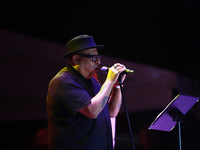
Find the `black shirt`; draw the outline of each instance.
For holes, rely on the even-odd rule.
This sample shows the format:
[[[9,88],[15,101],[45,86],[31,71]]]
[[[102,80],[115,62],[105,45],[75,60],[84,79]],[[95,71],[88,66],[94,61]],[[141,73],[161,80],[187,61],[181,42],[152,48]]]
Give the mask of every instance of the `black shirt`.
[[[93,77],[88,80],[86,79],[71,66],[68,63],[67,67],[63,68],[51,81],[49,85],[48,93],[47,98],[47,104],[48,120],[49,148],[52,150],[113,150],[112,137],[112,133],[108,105],[105,106],[103,110],[96,119],[91,119],[78,112],[81,108],[85,106],[91,102],[91,98],[95,96],[99,91],[101,87],[97,80]]]

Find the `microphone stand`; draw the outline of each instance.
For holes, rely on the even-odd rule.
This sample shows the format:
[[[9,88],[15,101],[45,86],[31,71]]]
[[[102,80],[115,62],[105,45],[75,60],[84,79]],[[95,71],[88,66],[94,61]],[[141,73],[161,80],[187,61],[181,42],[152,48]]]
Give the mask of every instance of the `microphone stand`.
[[[121,78],[122,76],[122,74],[120,74],[118,80],[120,87],[122,96],[122,100],[124,107],[126,115],[129,128],[130,135],[130,139],[132,144],[132,149],[135,150],[133,139],[132,131],[129,118],[128,111],[126,106],[123,90],[123,86],[122,88],[123,83]]]

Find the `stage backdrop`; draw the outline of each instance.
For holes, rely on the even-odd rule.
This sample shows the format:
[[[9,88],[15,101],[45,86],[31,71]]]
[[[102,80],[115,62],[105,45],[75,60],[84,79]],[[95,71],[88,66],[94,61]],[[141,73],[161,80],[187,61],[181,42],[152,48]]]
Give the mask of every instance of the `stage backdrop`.
[[[0,66],[1,70],[0,85],[0,121],[32,120],[41,120],[46,119],[46,100],[47,90],[49,82],[56,73],[66,65],[66,61],[60,57],[67,52],[64,43],[63,45],[14,32],[2,29],[0,29]],[[129,112],[142,111],[157,109],[162,109],[171,101],[174,96],[174,91],[184,93],[191,95],[196,91],[198,86],[197,82],[192,82],[188,79],[173,72],[166,70],[146,65],[134,63],[134,55],[133,57],[133,61],[128,61],[105,56],[103,56],[101,60],[101,66],[111,66],[117,62],[121,63],[127,66],[127,68],[134,69],[136,74],[132,75],[128,75],[124,83],[124,93],[128,109]],[[105,81],[106,76],[98,72],[100,83]],[[121,112],[124,111],[122,107]]]

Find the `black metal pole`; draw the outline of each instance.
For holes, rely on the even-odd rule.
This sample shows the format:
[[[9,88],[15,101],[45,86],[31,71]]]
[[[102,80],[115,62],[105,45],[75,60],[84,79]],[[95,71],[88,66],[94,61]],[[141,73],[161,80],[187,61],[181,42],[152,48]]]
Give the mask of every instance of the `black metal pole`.
[[[182,150],[181,137],[181,122],[179,121],[177,121],[178,125],[179,133],[179,149]]]
[[[134,145],[132,131],[130,122],[128,112],[126,105],[124,96],[123,89],[122,85],[123,85],[121,78],[122,74],[121,76],[121,73],[118,79],[118,80],[120,87],[122,96],[122,100],[124,107],[126,115],[129,128],[130,134],[130,138],[132,145],[132,149],[135,150],[135,146]]]

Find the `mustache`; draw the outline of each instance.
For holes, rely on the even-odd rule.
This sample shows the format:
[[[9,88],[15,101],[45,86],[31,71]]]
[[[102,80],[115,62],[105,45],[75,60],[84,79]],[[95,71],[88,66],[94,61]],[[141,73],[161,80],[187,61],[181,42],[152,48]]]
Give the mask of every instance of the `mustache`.
[[[99,65],[97,64],[92,67],[94,68],[98,68],[99,70]]]

